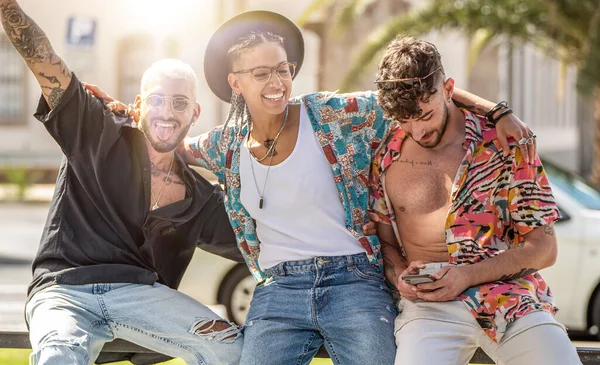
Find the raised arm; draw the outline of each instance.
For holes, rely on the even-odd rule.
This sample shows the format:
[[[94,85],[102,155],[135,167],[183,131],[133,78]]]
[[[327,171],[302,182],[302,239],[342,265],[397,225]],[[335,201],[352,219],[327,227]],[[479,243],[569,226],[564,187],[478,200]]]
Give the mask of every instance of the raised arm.
[[[505,115],[497,120],[496,127],[498,139],[504,152],[505,157],[509,155],[510,147],[508,141],[508,137],[512,137],[516,141],[534,136],[532,137],[533,144],[518,144],[526,162],[534,161],[537,152],[536,145],[535,136],[525,123],[515,116],[512,112]],[[459,88],[455,87],[452,99],[456,105],[480,116],[484,116],[494,108],[496,104]],[[493,117],[497,117],[505,111],[505,108],[499,108],[493,113]]]
[[[42,90],[44,96],[51,109],[57,106],[71,81],[71,72],[63,61],[54,51],[46,35],[36,23],[21,9],[16,0],[0,0],[0,17],[4,28],[9,40],[20,54],[36,78]]]

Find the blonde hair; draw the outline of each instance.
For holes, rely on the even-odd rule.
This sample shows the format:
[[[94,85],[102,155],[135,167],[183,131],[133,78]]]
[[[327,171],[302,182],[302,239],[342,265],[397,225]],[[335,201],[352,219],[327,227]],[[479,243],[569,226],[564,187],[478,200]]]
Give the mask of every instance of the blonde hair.
[[[196,94],[198,79],[196,74],[190,65],[176,59],[162,59],[152,64],[143,74],[141,84],[141,94],[144,95],[150,83],[154,82],[158,78],[164,78],[179,79],[187,81],[192,85],[192,91],[193,99],[196,99]]]

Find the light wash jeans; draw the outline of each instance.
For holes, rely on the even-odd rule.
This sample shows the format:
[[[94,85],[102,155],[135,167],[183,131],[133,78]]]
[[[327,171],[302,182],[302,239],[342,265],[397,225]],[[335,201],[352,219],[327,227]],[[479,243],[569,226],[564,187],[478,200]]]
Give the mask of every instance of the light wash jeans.
[[[244,330],[244,344],[241,365],[300,365],[309,363],[323,343],[335,365],[393,365],[396,348],[393,331],[396,310],[389,290],[382,275],[369,264],[365,253],[346,256],[320,257],[303,261],[286,262],[265,271],[272,279],[256,287]]]
[[[496,343],[487,336],[465,305],[459,300],[444,302],[409,301],[402,299],[403,310],[395,320],[397,349],[396,365],[412,364],[445,365],[449,364],[466,365],[478,347],[482,348],[495,363],[501,365],[581,365],[575,348],[569,339],[563,326],[557,322],[549,312],[537,311],[529,313],[509,324],[500,342]]]
[[[120,338],[166,355],[184,359],[187,364],[238,364],[244,339],[237,327],[222,319],[205,306],[188,296],[161,284],[150,285],[128,284],[90,284],[86,285],[55,285],[36,293],[26,306],[26,316],[30,329],[30,339],[33,350],[29,364],[38,365],[93,364],[105,343]]]

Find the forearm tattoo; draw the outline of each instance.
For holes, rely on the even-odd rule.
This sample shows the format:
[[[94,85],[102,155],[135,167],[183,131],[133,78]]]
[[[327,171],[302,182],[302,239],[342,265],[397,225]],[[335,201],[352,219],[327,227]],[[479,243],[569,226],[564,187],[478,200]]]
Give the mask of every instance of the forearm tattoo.
[[[389,260],[385,255],[383,256],[384,268],[387,278],[388,274],[390,277],[395,278],[399,275],[397,275],[395,266],[391,260]],[[396,282],[390,282],[394,287],[396,286]],[[389,282],[389,278],[388,276],[388,280]]]
[[[53,108],[59,103],[66,90],[62,86],[60,82],[56,76],[48,76],[41,72],[37,74],[46,79],[53,85],[52,87],[48,86],[40,86],[43,90],[44,94],[46,94],[48,100],[48,104]]]
[[[468,105],[457,101],[453,99],[453,101],[459,108],[463,108],[468,110],[469,111],[481,116],[485,116],[487,114],[488,110],[482,108],[475,105]]]
[[[390,277],[394,279],[389,283],[393,286],[396,287],[395,279],[399,276],[396,270],[396,267],[392,260],[390,260],[388,254],[386,254],[386,251],[393,250],[394,253],[399,253],[398,247],[387,242],[381,240],[382,256],[383,256],[384,270],[387,279],[390,281]]]
[[[502,276],[499,280],[502,281],[506,281],[515,280],[534,273],[538,271],[537,269],[531,268],[526,268],[522,269],[518,272],[510,275],[506,275]]]
[[[33,69],[38,64],[44,64],[57,67],[60,73],[66,77],[70,76],[70,71],[59,56],[55,53],[46,35],[36,23],[26,15],[17,3],[13,1],[0,1],[1,20],[8,38],[30,68]],[[42,86],[43,91],[46,96],[51,107],[55,107],[62,96],[65,90],[55,76],[38,73],[38,76],[46,79],[51,84],[48,86]]]

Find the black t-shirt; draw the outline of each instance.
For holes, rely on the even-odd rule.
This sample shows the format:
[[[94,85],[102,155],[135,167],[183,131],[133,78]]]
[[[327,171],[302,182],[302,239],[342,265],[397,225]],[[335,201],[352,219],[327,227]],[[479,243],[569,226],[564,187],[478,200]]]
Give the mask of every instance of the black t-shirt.
[[[33,263],[33,279],[28,289],[28,300],[38,291],[53,284],[128,283],[152,285],[157,281],[173,288],[177,288],[197,246],[208,251],[239,262],[243,261],[223,205],[223,192],[184,164],[180,158],[176,159],[183,171],[182,177],[186,188],[185,199],[150,212],[150,162],[143,132],[127,125],[127,118],[119,118],[104,108],[104,103],[88,94],[74,74],[72,80],[58,106],[51,110],[42,96],[36,115],[62,149],[64,155],[38,252]]]

